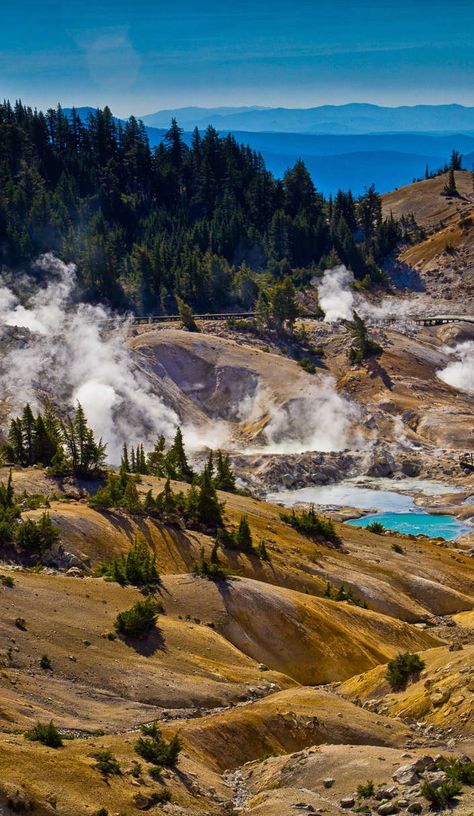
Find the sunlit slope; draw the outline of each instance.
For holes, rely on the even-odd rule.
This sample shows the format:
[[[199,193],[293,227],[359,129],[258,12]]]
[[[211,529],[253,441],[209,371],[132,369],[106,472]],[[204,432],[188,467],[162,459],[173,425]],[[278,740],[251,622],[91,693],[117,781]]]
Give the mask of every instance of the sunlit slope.
[[[473,701],[474,679],[474,646],[471,642],[459,651],[450,651],[445,647],[430,650],[421,654],[426,666],[417,680],[409,683],[406,689],[396,692],[392,691],[385,677],[385,668],[379,667],[358,677],[354,677],[342,684],[338,690],[350,699],[356,698],[366,704],[371,710],[394,717],[411,717],[444,728],[449,725],[455,735],[474,736],[474,718]]]
[[[379,717],[326,690],[301,687],[280,692],[242,708],[233,708],[225,712],[187,721],[183,725],[182,733],[188,749],[208,765],[220,771],[234,768],[250,761],[274,754],[287,754],[309,746],[328,742],[335,744],[353,743],[392,746],[396,746],[409,737],[409,729],[400,722],[394,723],[384,717]]]
[[[228,528],[236,527],[242,515],[247,515],[255,545],[264,540],[271,560],[267,563],[256,556],[220,548],[219,556],[224,565],[241,575],[262,582],[322,597],[328,581],[338,588],[342,583],[374,611],[411,621],[421,620],[432,614],[452,614],[472,609],[474,602],[474,571],[472,558],[443,544],[397,536],[377,536],[366,530],[337,523],[336,528],[344,544],[338,549],[302,536],[280,518],[281,508],[266,502],[243,496],[221,493],[221,499],[226,503],[225,516]],[[142,534],[154,550],[159,571],[162,575],[192,572],[203,545],[209,554],[214,539],[193,531],[164,526],[151,519],[132,517],[122,512],[97,512],[82,501],[53,501],[49,510],[53,520],[61,529],[63,549],[79,558],[90,572],[97,564],[128,550],[137,533]],[[163,481],[144,476],[138,490],[158,492],[163,488]],[[35,472],[41,484],[43,477],[40,471],[29,470],[28,477],[33,493]],[[23,490],[25,473],[14,471],[14,482]],[[183,483],[174,483],[174,490],[187,489]],[[402,554],[393,548],[395,544],[402,547]],[[29,511],[37,517],[42,511]]]
[[[448,179],[447,173],[432,178],[407,185],[384,195],[382,199],[384,216],[389,216],[391,212],[396,219],[413,214],[418,225],[424,228],[438,227],[441,222],[446,222],[456,216],[456,214],[470,208],[474,199],[471,172],[466,171],[455,171],[455,179],[459,197],[449,197],[442,195],[443,191]]]

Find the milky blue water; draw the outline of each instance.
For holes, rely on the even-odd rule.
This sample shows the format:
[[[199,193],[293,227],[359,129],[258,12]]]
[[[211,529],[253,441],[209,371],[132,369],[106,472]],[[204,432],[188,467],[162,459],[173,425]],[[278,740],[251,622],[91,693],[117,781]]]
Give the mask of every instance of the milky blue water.
[[[395,513],[386,512],[365,516],[358,519],[353,519],[347,522],[350,526],[366,527],[374,521],[380,522],[386,529],[413,535],[422,534],[431,538],[440,537],[447,541],[451,541],[468,532],[472,532],[473,528],[465,524],[454,517],[446,515],[434,515],[423,512]]]
[[[402,489],[416,491],[427,496],[435,496],[458,492],[463,489],[441,483],[419,480],[404,480],[398,484],[388,480],[380,479],[376,483],[373,479],[373,486],[361,485],[349,480],[336,484],[324,486],[313,486],[292,490],[279,491],[267,494],[267,499],[291,507],[299,504],[306,505],[312,504],[321,508],[354,507],[360,510],[376,510],[377,513],[349,521],[349,525],[365,527],[373,521],[380,521],[387,529],[413,535],[422,534],[433,538],[440,537],[447,541],[451,541],[468,532],[472,532],[473,528],[449,515],[432,515],[417,506],[410,494],[398,492],[392,488],[398,486]],[[379,489],[388,485],[393,489]]]

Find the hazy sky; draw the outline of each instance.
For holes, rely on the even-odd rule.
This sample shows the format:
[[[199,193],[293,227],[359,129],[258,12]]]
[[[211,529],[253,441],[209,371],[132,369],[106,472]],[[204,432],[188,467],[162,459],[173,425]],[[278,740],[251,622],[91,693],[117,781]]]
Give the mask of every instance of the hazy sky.
[[[143,114],[167,107],[252,104],[291,107],[359,101],[387,104],[453,102],[474,105],[474,0],[315,0],[198,0],[166,0],[1,0],[0,97],[18,98],[42,108],[54,105],[110,105],[118,115]]]

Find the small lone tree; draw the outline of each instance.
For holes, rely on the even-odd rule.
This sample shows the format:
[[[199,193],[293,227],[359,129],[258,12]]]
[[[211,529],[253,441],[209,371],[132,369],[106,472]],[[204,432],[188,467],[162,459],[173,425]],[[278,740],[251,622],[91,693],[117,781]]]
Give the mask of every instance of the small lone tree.
[[[253,542],[250,527],[248,521],[247,516],[243,515],[240,519],[239,525],[235,534],[234,541],[235,539],[235,546],[240,550],[244,552],[252,552],[253,548]]]
[[[443,189],[443,194],[446,196],[455,196],[458,194],[455,177],[454,168],[453,166],[450,166],[448,173],[448,179]]]
[[[191,332],[198,333],[199,329],[195,321],[193,312],[190,306],[183,301],[180,297],[176,295],[176,301],[177,303],[179,316],[181,321],[182,327]]]
[[[359,363],[368,358],[374,356],[381,354],[383,350],[379,344],[369,339],[367,327],[363,319],[354,310],[352,322],[348,322],[348,327],[352,337],[352,344],[348,351],[348,356],[351,363]]]

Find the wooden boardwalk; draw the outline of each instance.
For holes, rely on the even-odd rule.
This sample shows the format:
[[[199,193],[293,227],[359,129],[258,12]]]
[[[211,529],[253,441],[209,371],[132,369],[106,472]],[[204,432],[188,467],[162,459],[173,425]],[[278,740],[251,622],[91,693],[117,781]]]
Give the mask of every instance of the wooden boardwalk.
[[[414,323],[425,326],[434,326],[452,323],[465,322],[474,324],[474,315],[427,315],[425,316],[404,316],[402,317],[392,316],[376,321],[382,325],[387,324],[393,324],[402,322],[409,323]],[[215,321],[231,319],[241,320],[254,318],[256,314],[254,310],[249,312],[229,313],[216,313],[194,314],[195,320]],[[179,315],[148,315],[146,316],[136,316],[132,318],[133,325],[171,323],[180,321]],[[320,315],[313,313],[301,314],[301,319],[319,319]]]

